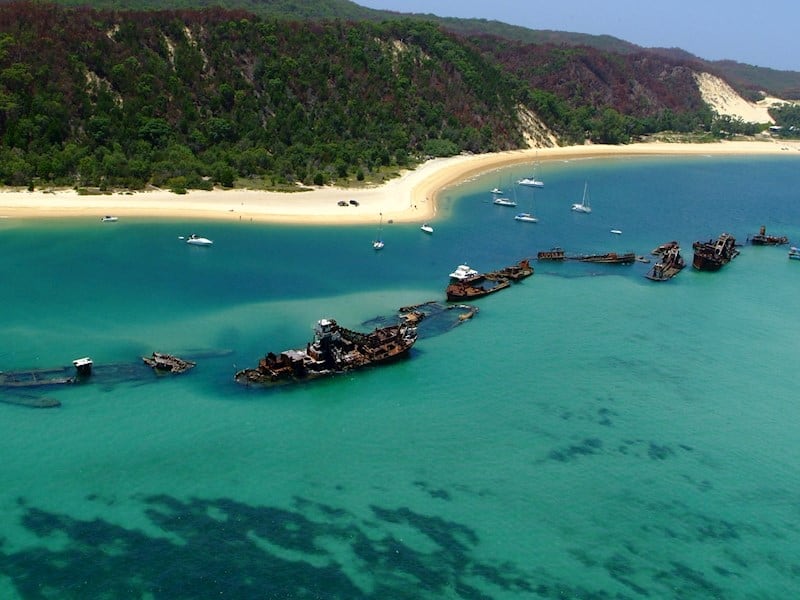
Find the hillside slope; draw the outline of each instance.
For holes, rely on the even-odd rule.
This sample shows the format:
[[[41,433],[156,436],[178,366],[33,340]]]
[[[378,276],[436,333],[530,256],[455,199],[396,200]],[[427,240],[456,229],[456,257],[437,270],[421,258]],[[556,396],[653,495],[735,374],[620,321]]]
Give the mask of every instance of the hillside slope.
[[[272,187],[381,179],[385,171],[414,164],[428,157],[570,143],[626,143],[636,136],[659,131],[710,131],[712,112],[704,102],[693,74],[699,66],[646,53],[622,55],[590,48],[521,43],[490,36],[461,37],[421,20],[400,20],[380,22],[296,21],[258,18],[247,12],[222,10],[125,12],[67,9],[50,4],[19,2],[0,6],[0,181],[19,186],[47,180],[71,185],[140,187],[149,183],[178,189],[233,184],[241,178]]]

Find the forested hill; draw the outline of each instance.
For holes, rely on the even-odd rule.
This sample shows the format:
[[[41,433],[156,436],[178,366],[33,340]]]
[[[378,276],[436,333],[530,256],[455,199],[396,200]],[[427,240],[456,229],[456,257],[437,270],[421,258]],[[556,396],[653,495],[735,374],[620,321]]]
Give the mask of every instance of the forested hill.
[[[673,60],[689,60],[704,64],[704,69],[717,73],[744,95],[754,99],[759,98],[762,91],[783,99],[800,99],[800,71],[783,71],[750,65],[728,60],[708,61],[677,48],[645,48],[609,35],[594,35],[575,32],[533,29],[489,19],[441,17],[431,14],[415,14],[366,8],[349,0],[220,0],[128,0],[124,3],[119,0],[52,0],[56,3],[69,6],[89,6],[106,9],[150,10],[173,9],[198,9],[212,7],[247,10],[260,17],[299,20],[341,19],[355,21],[379,21],[397,19],[414,19],[430,21],[463,36],[486,35],[529,44],[551,44],[570,47],[584,46],[618,54],[637,54],[643,51],[659,53]]]
[[[709,128],[712,114],[701,100],[688,63],[670,62],[651,54],[621,56],[586,48],[567,49],[486,38],[464,39],[421,20],[399,20],[382,22],[292,21],[259,18],[247,12],[210,9],[199,11],[105,12],[82,8],[71,9],[36,2],[0,4],[0,178],[5,184],[32,185],[49,182],[83,186],[140,187],[148,183],[180,189],[243,182],[273,186],[299,182],[317,184],[375,178],[385,169],[408,165],[432,155],[491,151],[562,141],[626,142],[633,135],[666,129]]]

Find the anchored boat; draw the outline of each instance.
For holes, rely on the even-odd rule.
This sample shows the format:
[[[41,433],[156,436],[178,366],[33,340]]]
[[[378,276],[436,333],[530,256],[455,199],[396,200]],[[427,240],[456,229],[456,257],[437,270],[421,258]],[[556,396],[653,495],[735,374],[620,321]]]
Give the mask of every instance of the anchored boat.
[[[446,289],[447,302],[454,302],[470,300],[482,297],[509,287],[511,283],[533,275],[534,271],[528,259],[523,259],[519,263],[491,272],[475,274],[468,278],[451,282]]]

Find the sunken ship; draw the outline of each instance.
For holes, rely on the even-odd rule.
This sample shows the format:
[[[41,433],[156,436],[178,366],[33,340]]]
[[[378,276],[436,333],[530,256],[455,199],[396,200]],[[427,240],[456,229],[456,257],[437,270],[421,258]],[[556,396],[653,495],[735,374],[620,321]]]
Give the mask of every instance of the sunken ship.
[[[729,234],[723,233],[715,240],[711,239],[706,242],[697,241],[693,243],[694,256],[693,257],[693,267],[698,270],[705,271],[717,271],[730,262],[734,258],[740,253],[736,248],[735,238]]]
[[[653,254],[660,255],[661,259],[649,270],[645,277],[653,281],[665,281],[671,279],[681,271],[685,266],[685,261],[680,252],[680,248],[677,242],[672,241],[662,245],[653,251]]]
[[[400,323],[376,329],[369,333],[362,333],[342,327],[334,319],[320,319],[314,327],[314,339],[302,349],[290,349],[277,354],[270,352],[260,360],[257,367],[238,371],[234,377],[236,382],[247,385],[284,383],[316,379],[373,365],[382,364],[406,355],[418,338],[414,319],[408,319]]]
[[[516,282],[533,275],[534,270],[530,263],[529,259],[522,259],[519,263],[490,272],[475,274],[461,280],[450,282],[445,291],[448,302],[456,302],[472,300],[488,295],[509,287],[512,282]]]
[[[749,237],[749,240],[752,245],[781,245],[788,244],[789,240],[787,236],[775,236],[766,234],[766,227],[762,225],[760,228],[759,233]]]

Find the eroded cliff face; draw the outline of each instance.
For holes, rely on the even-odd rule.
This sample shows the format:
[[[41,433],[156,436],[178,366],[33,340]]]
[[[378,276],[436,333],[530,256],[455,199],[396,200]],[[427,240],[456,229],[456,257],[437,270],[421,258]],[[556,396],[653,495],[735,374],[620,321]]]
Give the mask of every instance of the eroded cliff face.
[[[540,117],[526,107],[520,105],[517,109],[517,114],[520,124],[522,136],[529,148],[554,147],[558,145],[558,139],[554,132],[546,125]]]

